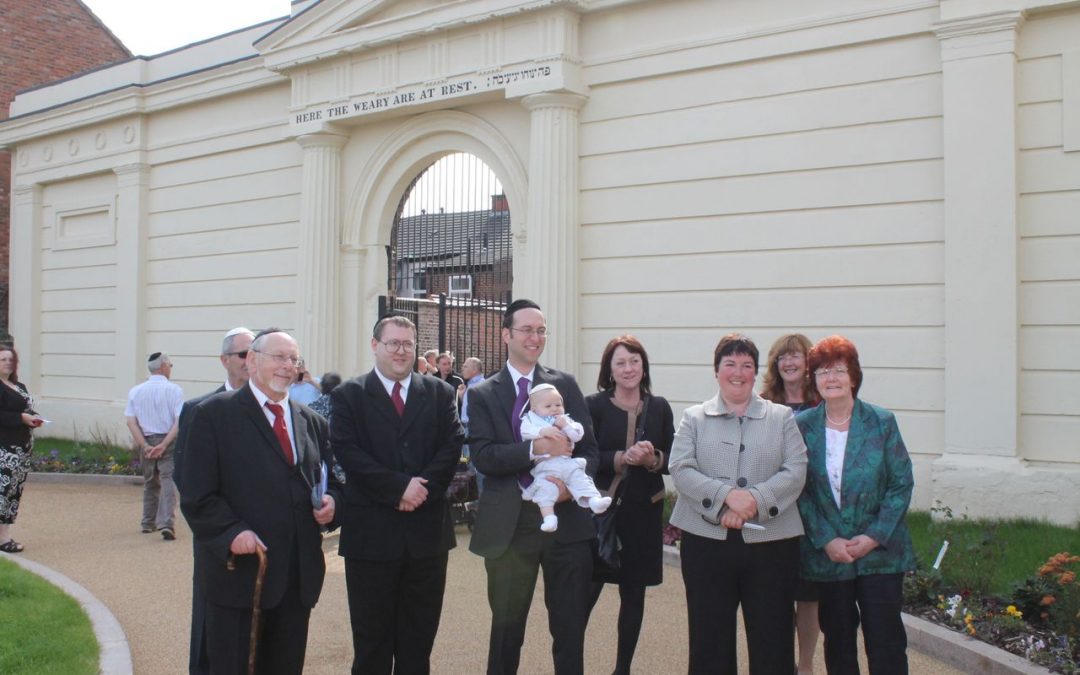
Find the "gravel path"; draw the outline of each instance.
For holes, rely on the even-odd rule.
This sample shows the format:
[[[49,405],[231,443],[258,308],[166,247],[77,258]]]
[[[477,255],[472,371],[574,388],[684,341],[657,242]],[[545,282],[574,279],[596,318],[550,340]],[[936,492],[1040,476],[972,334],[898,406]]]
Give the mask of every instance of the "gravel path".
[[[42,483],[31,480],[26,489],[15,535],[27,548],[22,555],[57,570],[83,585],[111,609],[128,635],[136,674],[186,673],[191,597],[191,535],[181,517],[175,542],[165,542],[156,534],[140,534],[141,487],[137,485],[98,485]],[[468,531],[459,527],[457,548],[451,552],[446,595],[439,635],[433,655],[433,672],[455,674],[484,673],[489,619],[482,559],[468,552]],[[664,585],[647,590],[646,616],[635,662],[635,673],[685,673],[687,669],[685,593],[678,568],[666,567]],[[313,612],[305,673],[314,675],[347,673],[352,655],[342,558],[337,555],[337,536],[325,538],[328,571],[320,602]],[[610,586],[601,598],[588,628],[585,672],[592,674],[609,673],[614,663],[617,590]],[[523,655],[522,675],[551,673],[550,644],[539,582]],[[961,673],[911,650],[911,673],[952,675]],[[817,672],[824,673],[819,646]]]

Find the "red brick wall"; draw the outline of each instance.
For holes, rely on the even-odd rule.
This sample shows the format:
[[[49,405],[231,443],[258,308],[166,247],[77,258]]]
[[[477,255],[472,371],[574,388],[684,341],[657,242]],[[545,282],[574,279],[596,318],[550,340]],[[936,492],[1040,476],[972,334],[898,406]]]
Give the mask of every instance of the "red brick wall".
[[[63,78],[104,65],[129,58],[131,54],[79,0],[3,0],[0,4],[0,119],[7,119],[11,101],[18,90]],[[9,221],[10,211],[11,159],[9,152],[0,151],[0,333],[6,332],[8,316]]]

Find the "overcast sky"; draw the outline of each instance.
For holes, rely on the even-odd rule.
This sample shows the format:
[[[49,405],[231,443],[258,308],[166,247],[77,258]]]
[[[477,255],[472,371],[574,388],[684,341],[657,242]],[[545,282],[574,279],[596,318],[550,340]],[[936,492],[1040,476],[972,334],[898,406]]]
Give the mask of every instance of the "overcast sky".
[[[153,55],[267,20],[287,16],[290,12],[291,0],[82,0],[135,55]]]

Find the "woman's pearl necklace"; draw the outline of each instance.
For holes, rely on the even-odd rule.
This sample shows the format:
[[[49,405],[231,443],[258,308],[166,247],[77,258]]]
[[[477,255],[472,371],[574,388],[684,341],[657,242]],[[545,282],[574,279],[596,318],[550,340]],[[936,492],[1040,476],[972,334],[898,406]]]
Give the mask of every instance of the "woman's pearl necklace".
[[[852,414],[849,414],[847,418],[839,421],[833,420],[826,410],[826,415],[827,421],[835,426],[839,427],[845,425],[851,420]]]

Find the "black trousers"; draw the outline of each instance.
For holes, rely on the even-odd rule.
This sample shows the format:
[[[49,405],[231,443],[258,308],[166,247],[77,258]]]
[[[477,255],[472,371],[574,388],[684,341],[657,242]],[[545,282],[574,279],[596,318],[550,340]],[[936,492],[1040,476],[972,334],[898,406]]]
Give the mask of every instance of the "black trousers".
[[[751,675],[772,675],[791,672],[794,666],[794,598],[798,577],[799,551],[798,538],[754,544],[745,544],[739,531],[730,529],[726,542],[683,532],[681,552],[682,568],[687,598],[690,642],[689,671],[691,675],[717,674],[730,675],[737,673],[737,613],[741,603],[747,639]]]
[[[257,672],[261,675],[302,675],[305,658],[310,610],[300,602],[298,583],[290,583],[281,602],[275,608],[261,609],[261,626],[257,655]],[[206,640],[210,671],[214,675],[245,675],[248,671],[248,662],[252,613],[250,608],[234,608],[217,605],[210,599],[206,605]]]
[[[618,587],[620,598],[620,603],[617,624],[617,648],[616,663],[612,675],[630,675],[633,659],[639,639],[643,620],[646,589],[644,585],[619,583]],[[602,581],[594,581],[589,609],[589,616],[607,584]]]
[[[827,672],[831,675],[858,675],[860,671],[857,656],[857,634],[861,623],[871,675],[904,675],[908,673],[906,632],[901,617],[903,590],[903,573],[858,576],[852,580],[819,583],[819,622],[824,638],[824,649]]]
[[[354,650],[352,675],[425,675],[430,672],[430,657],[438,629],[445,589],[448,553],[434,556],[417,558],[406,557],[389,561],[371,561],[346,558],[345,566],[349,608]]]
[[[208,675],[210,671],[206,640],[206,613],[207,599],[202,583],[199,578],[200,564],[196,562],[194,566],[192,597],[192,611],[189,650],[189,675]],[[194,547],[194,557],[199,555],[198,548]]]
[[[517,672],[525,634],[526,624],[539,569],[543,569],[546,605],[548,610],[549,630],[553,639],[554,674],[559,675],[582,675],[586,619],[592,581],[592,556],[590,542],[557,543],[553,535],[542,533],[537,524],[523,518],[509,548],[501,557],[485,559],[488,581],[488,599],[492,614],[487,673],[491,675],[508,675]]]

